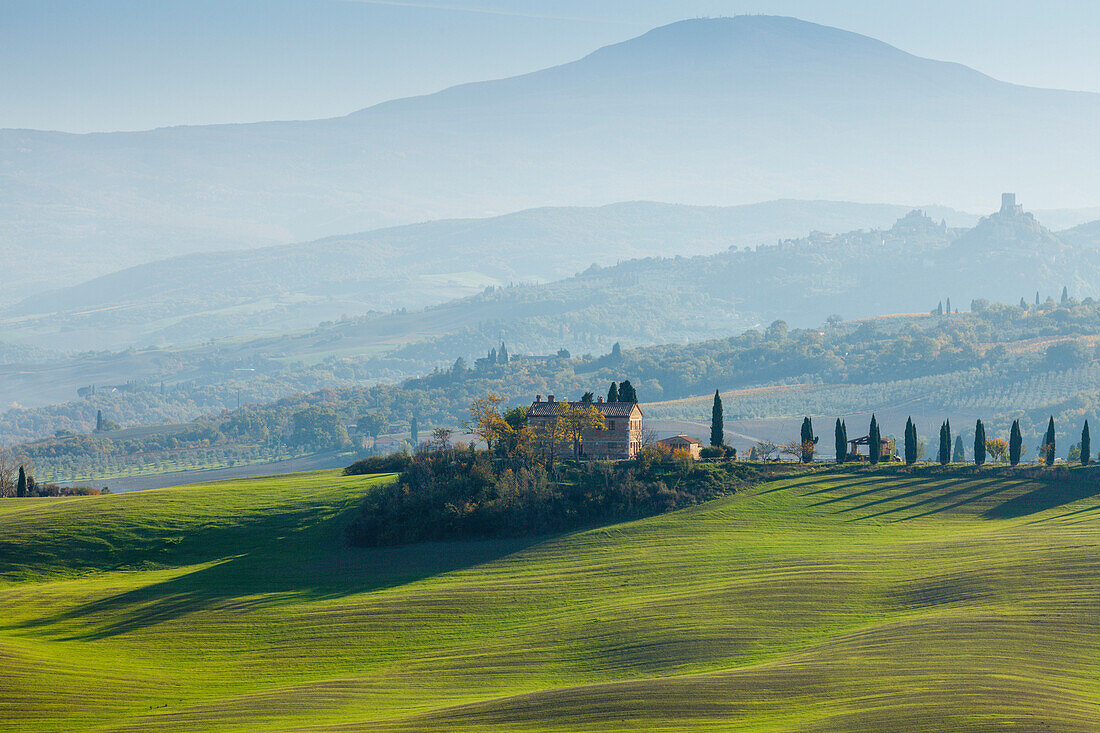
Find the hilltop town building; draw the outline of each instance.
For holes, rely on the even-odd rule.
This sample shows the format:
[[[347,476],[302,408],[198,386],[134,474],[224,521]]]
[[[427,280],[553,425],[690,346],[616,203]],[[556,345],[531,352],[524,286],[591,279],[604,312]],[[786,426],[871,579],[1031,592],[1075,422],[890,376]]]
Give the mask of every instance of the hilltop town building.
[[[1015,216],[1023,213],[1023,207],[1016,202],[1016,193],[1002,193],[1002,203],[1000,213],[1007,216]]]
[[[557,402],[552,394],[544,401],[539,394],[528,409],[528,425],[538,434],[546,434],[552,422],[558,419],[563,409],[594,407],[603,415],[603,428],[583,432],[581,440],[581,457],[591,459],[632,459],[641,447],[643,439],[643,412],[636,403],[617,402],[609,403],[600,398],[594,403],[576,402]],[[562,455],[572,455],[572,446],[562,445],[558,449]]]

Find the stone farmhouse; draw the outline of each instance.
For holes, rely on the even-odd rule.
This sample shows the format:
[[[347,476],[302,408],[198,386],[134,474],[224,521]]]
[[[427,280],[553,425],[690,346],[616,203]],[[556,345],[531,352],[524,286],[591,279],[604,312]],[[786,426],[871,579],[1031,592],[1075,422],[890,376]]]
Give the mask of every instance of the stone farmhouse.
[[[680,433],[679,435],[666,438],[657,441],[658,444],[666,447],[674,451],[679,450],[683,450],[688,452],[693,460],[700,460],[703,444],[699,439]]]
[[[591,459],[630,459],[635,457],[643,442],[643,412],[636,403],[619,402],[609,403],[600,398],[594,403],[576,402],[558,403],[552,394],[544,401],[539,394],[528,410],[528,424],[537,433],[545,431],[550,423],[558,418],[559,412],[563,407],[574,408],[595,407],[603,416],[604,422],[602,428],[583,432],[581,440],[581,457]],[[563,446],[561,452],[571,454],[572,446]]]

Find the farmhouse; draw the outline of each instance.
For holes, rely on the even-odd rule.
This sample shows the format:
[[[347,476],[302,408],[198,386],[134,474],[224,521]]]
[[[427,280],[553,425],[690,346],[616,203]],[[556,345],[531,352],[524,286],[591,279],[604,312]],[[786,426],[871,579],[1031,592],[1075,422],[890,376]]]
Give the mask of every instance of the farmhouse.
[[[597,409],[603,415],[603,427],[586,431],[581,436],[581,457],[591,459],[632,459],[641,447],[643,438],[642,432],[643,414],[637,403],[619,402],[605,402],[599,397],[595,403],[577,402],[556,402],[554,395],[549,395],[545,402],[539,394],[528,410],[528,424],[537,433],[546,432],[553,421],[557,420],[563,409],[583,408],[590,407]],[[571,453],[571,446],[562,446],[561,453]]]
[[[685,450],[689,452],[693,460],[700,459],[703,446],[701,441],[693,437],[682,434],[666,438],[657,441],[658,444],[665,446],[674,451],[679,450]]]

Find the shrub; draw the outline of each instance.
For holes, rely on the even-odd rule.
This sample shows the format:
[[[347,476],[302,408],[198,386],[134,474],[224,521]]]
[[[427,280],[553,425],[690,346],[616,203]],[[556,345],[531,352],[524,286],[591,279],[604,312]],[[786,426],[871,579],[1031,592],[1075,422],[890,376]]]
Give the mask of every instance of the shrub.
[[[358,460],[344,469],[344,475],[360,475],[394,473],[402,472],[408,468],[411,458],[407,453],[394,453],[383,456],[373,456]]]
[[[677,509],[728,494],[761,478],[765,473],[760,467],[734,463],[702,464],[674,460],[667,452],[651,451],[631,462],[560,463],[553,474],[541,464],[527,466],[501,460],[482,450],[422,452],[407,458],[408,464],[397,482],[370,489],[359,515],[348,530],[351,543],[364,546],[393,545],[436,540],[499,536],[534,536],[583,526],[644,517]]]

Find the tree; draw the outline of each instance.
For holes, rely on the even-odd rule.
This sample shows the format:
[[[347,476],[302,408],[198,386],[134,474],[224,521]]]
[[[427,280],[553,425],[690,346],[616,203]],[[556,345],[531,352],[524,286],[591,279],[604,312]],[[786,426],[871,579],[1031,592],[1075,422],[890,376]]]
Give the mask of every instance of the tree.
[[[723,404],[718,390],[716,389],[713,400],[711,422],[710,445],[714,447],[720,447],[724,445],[724,425]]]
[[[767,462],[771,456],[777,454],[779,450],[779,446],[771,441],[763,440],[756,443],[753,448],[760,460]]]
[[[1025,299],[1021,296],[1019,307],[1023,310],[1027,310],[1028,306]]]
[[[381,414],[377,413],[367,413],[359,416],[356,421],[356,432],[372,436],[377,436],[383,433],[387,427],[387,422]]]
[[[942,316],[944,312],[943,303],[942,301],[939,301],[936,309],[933,313],[938,316]]]
[[[1082,429],[1081,437],[1080,452],[1080,461],[1082,465],[1087,466],[1090,462],[1090,457],[1091,445],[1088,422],[1086,419]]]
[[[451,446],[451,437],[453,433],[449,428],[440,427],[433,430],[431,441],[431,447],[436,450],[448,450]]]
[[[16,497],[24,497],[28,496],[28,484],[27,477],[24,466],[20,464],[18,475]]]
[[[917,438],[916,429],[911,417],[908,417],[904,434],[904,457],[907,465],[913,465],[917,459]]]
[[[847,443],[846,426],[838,417],[834,429],[835,451],[835,459],[838,464],[843,464],[847,456]]]
[[[580,402],[588,404],[592,404],[595,399],[594,393],[590,391],[586,391],[582,396]]]
[[[814,434],[811,418],[804,417],[800,433],[800,443],[802,447],[800,458],[802,463],[812,463],[816,445],[819,439]]]
[[[95,432],[103,432],[104,428],[104,420],[102,410],[97,410],[96,423]]]
[[[952,457],[952,462],[958,462],[960,463],[965,462],[965,448],[961,434],[956,436],[954,446]]]
[[[607,403],[616,403],[619,401],[618,392],[618,387],[616,383],[612,382],[609,388],[607,395]]]
[[[1022,437],[1018,419],[1014,421],[1011,426],[1009,445],[1009,461],[1011,466],[1015,467],[1019,463],[1022,453]]]
[[[638,401],[636,391],[629,380],[623,380],[619,386],[618,402],[629,403],[637,403]]]
[[[462,422],[466,431],[481,438],[486,444],[487,450],[491,450],[506,439],[511,430],[510,426],[504,419],[500,412],[500,407],[503,402],[503,398],[497,394],[491,393],[484,397],[475,399],[469,409],[469,419]]]
[[[943,467],[950,463],[951,453],[951,436],[949,422],[946,421],[941,424],[938,457],[938,461]]]
[[[951,316],[952,312],[951,301],[949,297],[946,300],[946,314]]]
[[[1047,429],[1042,446],[1043,453],[1042,457],[1047,467],[1054,464],[1056,452],[1056,440],[1053,416],[1050,416]]]
[[[601,429],[604,425],[603,413],[596,407],[590,404],[567,405],[559,414],[557,421],[561,423],[564,434],[567,440],[571,442],[575,459],[579,459],[582,445],[583,434],[588,431]]]
[[[310,447],[320,450],[333,450],[343,448],[350,440],[344,421],[334,407],[315,405],[294,413],[291,418],[292,428],[289,444],[300,447]]]
[[[987,445],[986,434],[982,420],[978,419],[975,426],[974,447],[974,462],[976,466],[982,467],[986,461]]]
[[[988,454],[992,456],[994,460],[999,462],[1004,460],[1008,454],[1009,450],[1009,446],[1003,438],[995,438],[993,439],[987,439],[985,443],[985,448]]]
[[[509,363],[509,355],[505,345],[503,341],[502,341],[499,349],[497,355],[497,363],[503,365]]]
[[[610,353],[611,358],[613,362],[621,362],[622,360],[621,347],[619,342],[615,342]]]
[[[881,441],[880,432],[876,417],[872,413],[869,429],[869,459],[872,464],[877,464],[881,459]]]
[[[1038,290],[1037,289],[1035,296],[1035,306],[1039,306],[1041,304],[1040,299],[1040,294]]]
[[[1063,305],[1067,303],[1069,299],[1068,289],[1065,285],[1062,290],[1060,301]]]
[[[414,415],[410,421],[410,432],[411,440],[414,446],[419,445],[419,427],[418,418]]]
[[[797,440],[793,440],[780,446],[779,451],[781,455],[788,456],[793,460],[798,461],[803,461],[803,443]]]

